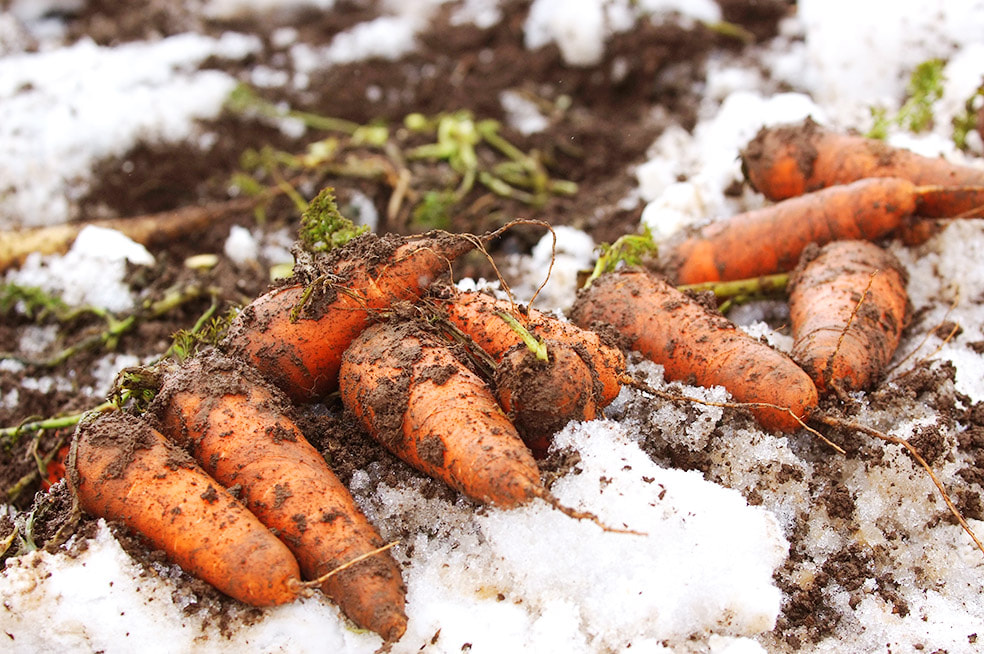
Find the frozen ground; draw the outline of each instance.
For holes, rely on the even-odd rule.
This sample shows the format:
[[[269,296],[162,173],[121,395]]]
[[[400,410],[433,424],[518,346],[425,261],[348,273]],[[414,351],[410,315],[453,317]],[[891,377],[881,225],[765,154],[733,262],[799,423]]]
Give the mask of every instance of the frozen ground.
[[[743,421],[727,420],[719,407],[664,405],[625,389],[603,420],[567,426],[554,446],[578,454],[580,461],[552,486],[560,501],[646,535],[603,533],[594,525],[572,521],[541,503],[515,511],[480,510],[464,500],[426,499],[416,488],[387,486],[372,465],[354,477],[351,488],[385,538],[402,540],[394,549],[408,585],[409,630],[393,652],[878,652],[979,652],[984,641],[984,556],[947,514],[929,479],[898,446],[868,445],[882,455],[872,464],[861,456],[818,462],[810,436],[774,437]],[[711,59],[696,129],[670,128],[651,146],[651,159],[637,169],[638,192],[648,203],[642,219],[659,235],[760,202],[755,196],[730,197],[724,191],[739,175],[736,153],[762,125],[810,116],[836,127],[867,129],[870,106],[898,107],[911,67],[934,56],[947,59],[948,80],[933,132],[917,137],[893,132],[890,140],[981,166],[979,141],[964,155],[949,142],[949,122],[984,77],[984,1],[951,2],[930,11],[914,0],[857,2],[802,0],[778,37],[736,59]],[[45,45],[38,53],[24,54],[9,45],[0,48],[0,225],[57,223],[71,216],[71,197],[87,184],[91,162],[145,139],[195,139],[194,119],[214,115],[233,81],[217,71],[197,70],[207,57],[245,58],[258,44],[235,33],[219,40],[188,36],[110,49],[82,43],[60,49],[57,21],[15,0],[0,17],[0,44],[27,29]],[[172,581],[178,572],[162,564],[148,576],[104,528],[73,556],[38,552],[10,561],[0,580],[0,638],[6,651],[373,652],[380,639],[351,629],[329,602],[316,599],[216,622]],[[886,393],[907,397],[890,409],[874,409],[858,419],[906,439],[935,424],[950,445],[970,431],[965,420],[950,422],[940,407],[947,401],[965,409],[984,401],[984,286],[982,226],[971,221],[954,224],[916,250],[891,244],[910,272],[910,298],[918,316],[899,352],[918,352],[901,371],[923,356],[954,364],[955,375],[919,392],[886,385]],[[629,2],[535,0],[526,29],[528,47],[556,40],[570,66],[590,66],[613,30],[628,29]],[[97,247],[79,246],[62,259],[30,261],[7,278],[70,294],[93,285],[78,273],[98,261],[102,281],[125,272]],[[576,230],[559,230],[561,256],[539,306],[564,310],[572,302],[572,275],[590,264],[593,244]],[[352,30],[346,49],[375,28],[376,40],[404,43],[435,2],[410,3],[397,20]],[[543,273],[548,247],[514,261],[515,291],[528,297]],[[665,451],[701,457],[704,474],[654,463],[652,433]],[[716,20],[716,4],[650,1],[645,9],[687,11],[693,20]],[[746,328],[785,348],[788,342],[760,321],[774,306],[756,306],[739,316]],[[957,453],[934,462],[943,484],[958,484],[967,456]],[[248,12],[269,2],[212,0],[203,7],[215,13]],[[833,515],[834,503],[810,504],[825,487],[850,498],[847,514]],[[497,2],[467,1],[461,15],[495,20]],[[671,385],[677,391],[712,401],[727,399],[723,390]],[[963,327],[962,336],[945,342],[931,330],[946,319]],[[632,370],[664,389],[660,367],[636,362]],[[354,53],[301,52],[317,66]],[[810,620],[831,625],[827,634],[808,640]],[[984,521],[969,520],[980,535]]]

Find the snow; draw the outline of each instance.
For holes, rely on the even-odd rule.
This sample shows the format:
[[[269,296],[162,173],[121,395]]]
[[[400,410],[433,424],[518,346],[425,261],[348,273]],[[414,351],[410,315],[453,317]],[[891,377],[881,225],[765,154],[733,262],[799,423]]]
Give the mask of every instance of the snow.
[[[195,137],[195,120],[217,116],[236,80],[216,70],[197,70],[208,56],[241,60],[260,46],[255,37],[229,33],[218,40],[195,34],[178,35],[153,43],[124,44],[116,48],[100,47],[88,39],[48,52],[15,54],[0,58],[0,140],[4,145],[0,155],[0,229],[63,223],[74,216],[72,200],[86,191],[93,163],[101,158],[122,154],[141,141],[180,142]]]
[[[604,419],[566,427],[554,445],[578,455],[580,463],[552,486],[562,504],[596,513],[605,524],[639,533],[606,533],[593,523],[571,519],[539,501],[519,510],[477,509],[467,501],[425,497],[414,487],[390,487],[371,465],[353,478],[352,491],[385,538],[400,540],[394,549],[408,584],[409,629],[392,652],[766,652],[781,608],[775,573],[788,562],[789,532],[808,530],[806,561],[797,569],[805,584],[848,538],[821,507],[803,506],[814,470],[792,438],[772,436],[752,427],[716,433],[723,409],[708,405],[650,404],[639,392],[624,390]],[[892,133],[892,142],[980,164],[949,146],[948,124],[984,76],[984,1],[924,5],[913,0],[801,0],[779,37],[738,62],[712,59],[699,124],[690,132],[672,125],[652,144],[649,160],[634,171],[646,206],[642,219],[660,239],[689,224],[718,218],[762,200],[724,194],[740,174],[735,154],[760,126],[810,116],[823,123],[865,130],[871,105],[898,106],[910,68],[931,57],[946,57],[948,79],[934,131],[921,137]],[[242,59],[261,46],[255,38],[231,33],[219,40],[188,34],[150,43],[104,48],[87,41],[30,52],[6,42],[0,52],[0,227],[60,223],[68,219],[99,158],[123,153],[138,142],[173,142],[199,138],[194,121],[216,115],[235,80],[222,72],[197,69],[208,56]],[[36,552],[9,562],[0,580],[6,651],[289,652],[374,652],[379,638],[353,629],[328,600],[313,598],[255,614],[223,630],[171,581],[182,574],[172,566],[147,575],[104,528],[73,554]],[[923,473],[898,446],[885,445],[885,466],[869,471],[855,459],[844,462],[862,539],[906,564],[890,571],[910,611],[902,616],[878,594],[869,591],[855,607],[846,589],[827,598],[843,618],[832,636],[804,650],[814,652],[935,650],[970,654],[984,637],[984,564],[960,527],[936,520],[942,503]],[[920,248],[892,247],[910,273],[909,293],[925,331],[946,319],[962,324],[971,337],[952,341],[909,339],[899,352],[916,351],[956,364],[955,390],[974,402],[984,401],[984,358],[966,344],[983,338],[984,240],[979,222],[955,223]],[[148,266],[150,254],[117,234],[85,230],[66,256],[33,257],[7,279],[45,287],[74,302],[123,311],[135,302],[125,285],[125,261]],[[528,48],[555,42],[572,67],[599,62],[612,31],[628,29],[641,12],[675,11],[708,23],[720,18],[713,2],[534,1],[524,30]],[[415,36],[437,3],[423,1],[354,27],[321,51],[296,41],[296,32],[283,30],[276,41],[290,52],[302,89],[304,71],[367,57],[399,57],[414,48]],[[563,310],[572,303],[573,276],[590,262],[594,244],[583,232],[557,227],[557,255],[549,284],[537,295],[539,308]],[[714,441],[710,471],[728,487],[691,472],[658,466],[639,446],[644,431],[657,431],[683,451],[698,452]],[[548,234],[528,256],[515,256],[507,275],[520,299],[528,299],[541,283],[554,243]],[[211,15],[229,17],[273,6],[332,8],[333,0],[211,0],[203,6]],[[0,18],[0,36],[11,32],[11,15],[48,44],[57,40],[57,26],[27,2],[14,2]],[[260,243],[245,228],[235,227],[226,244],[226,256],[247,266],[267,247],[285,255],[285,243]],[[714,403],[728,399],[724,390],[665,384],[660,366],[638,361],[631,372],[648,376],[650,384]],[[903,439],[938,417],[935,407],[917,403],[921,416],[871,416]],[[473,0],[455,14],[458,20],[497,20],[498,4]],[[753,312],[740,319],[746,330],[788,348]],[[106,385],[115,370],[134,363],[116,357],[103,363]],[[275,86],[288,79],[282,70],[256,72]],[[945,482],[956,475],[956,463],[944,461],[937,472]],[[60,383],[43,377],[25,385],[50,390]],[[744,500],[753,489],[763,498],[759,506]],[[513,98],[502,98],[516,112],[527,110]],[[886,524],[905,537],[886,540]]]

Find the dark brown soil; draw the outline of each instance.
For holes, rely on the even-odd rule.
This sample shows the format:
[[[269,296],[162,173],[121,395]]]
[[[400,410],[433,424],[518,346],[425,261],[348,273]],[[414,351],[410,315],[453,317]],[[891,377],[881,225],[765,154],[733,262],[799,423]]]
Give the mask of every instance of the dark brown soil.
[[[531,52],[523,47],[522,25],[530,3],[517,0],[505,4],[503,21],[488,29],[450,24],[450,6],[421,38],[419,51],[396,62],[378,60],[338,66],[314,76],[307,91],[262,90],[263,97],[305,111],[366,124],[379,120],[398,127],[409,113],[432,115],[467,110],[476,118],[507,122],[499,98],[504,89],[520,92],[546,110],[550,127],[527,137],[504,125],[500,133],[525,152],[534,152],[551,179],[578,183],[575,196],[547,196],[539,206],[497,195],[477,183],[456,206],[444,228],[480,234],[518,217],[583,228],[601,243],[637,229],[641,205],[625,208],[619,204],[636,184],[629,168],[645,159],[645,150],[668,124],[695,125],[702,58],[715,51],[740,51],[743,43],[700,26],[656,23],[613,37],[602,64],[584,69],[565,66],[555,46]],[[325,136],[311,129],[304,138],[291,139],[267,121],[229,112],[205,127],[219,138],[206,152],[191,145],[142,144],[120,158],[99,163],[95,186],[80,204],[82,218],[127,217],[225,201],[244,152],[268,146],[290,153],[303,153],[309,142]],[[221,252],[232,225],[296,232],[300,218],[293,204],[281,196],[265,204],[262,224],[250,212],[225,217],[204,230],[153,249],[159,264],[149,273],[134,274],[129,283],[149,299],[162,298],[168,288],[196,283],[212,290],[161,316],[144,320],[115,343],[115,351],[149,360],[166,352],[176,331],[191,328],[214,301],[219,315],[261,294],[271,283],[264,268],[237,268],[223,258],[211,270],[190,271],[181,264],[190,255]],[[36,361],[105,328],[104,320],[88,314],[59,325],[51,317],[34,319],[11,310],[0,321],[0,346],[25,364],[23,368],[0,368],[0,393],[18,393],[16,406],[0,405],[0,427],[83,411],[105,399],[92,391],[94,367],[106,353],[104,346],[82,351],[53,368]],[[90,38],[106,46],[193,31],[215,35],[229,29],[258,35],[268,47],[250,61],[220,64],[236,76],[282,53],[269,38],[276,27],[294,26],[301,42],[324,46],[340,31],[377,14],[376,2],[340,1],[332,12],[305,12],[223,23],[201,19],[176,0],[141,0],[126,3],[92,0],[68,21],[70,39]],[[785,601],[777,629],[770,637],[776,651],[795,651],[832,633],[840,619],[830,600],[831,589],[846,589],[854,602],[864,593],[875,592],[904,616],[908,611],[892,574],[892,562],[881,550],[850,544],[826,559],[807,584],[801,574],[808,561],[805,526],[790,533],[790,559],[775,575]],[[953,369],[918,365],[895,386],[870,393],[869,405],[885,409],[917,400],[940,409],[948,424],[923,429],[914,443],[928,461],[960,461],[960,476],[966,483],[955,499],[968,518],[984,514],[984,407],[962,402],[953,389]],[[0,459],[0,483],[15,507],[36,517],[33,534],[39,546],[59,544],[68,533],[91,534],[93,521],[71,513],[64,483],[44,493],[35,457],[55,456],[74,431],[66,427],[5,438]],[[410,476],[426,495],[454,498],[456,494],[442,483],[425,479],[357,429],[332,395],[323,402],[295,407],[297,423],[345,483],[372,463],[380,464],[380,481],[394,485]],[[302,172],[298,181],[309,197],[323,186],[332,185],[344,210],[358,194],[368,196],[381,218],[379,230],[403,233],[424,231],[412,210],[450,171],[444,164],[417,162],[408,167],[414,183],[398,211],[388,211],[396,189],[385,166],[377,176],[357,177],[340,168]],[[849,532],[856,529],[857,500],[845,487],[846,470],[830,461],[832,452],[816,440],[795,445],[821,473],[808,486],[808,501]],[[727,483],[727,471],[716,463],[720,442],[693,450],[653,428],[641,446],[660,464],[702,471],[710,480]],[[759,39],[770,37],[794,3],[780,0],[719,0],[726,18]],[[248,620],[257,616],[186,575],[181,583],[213,620]],[[825,435],[867,466],[880,466],[881,444],[833,429]],[[771,484],[803,482],[800,468],[764,465],[761,484],[744,489],[749,503],[762,504]],[[37,322],[57,326],[58,338],[42,358],[18,351],[22,335]],[[492,256],[527,250],[544,232],[527,226],[492,244]],[[117,525],[124,546],[151,571],[164,557]],[[578,466],[574,455],[556,451],[540,464],[546,482]],[[488,261],[478,255],[461,258],[454,271],[457,276],[491,276]],[[48,389],[22,386],[22,379],[49,375],[68,382]],[[428,141],[424,137],[393,128],[397,144],[408,149]],[[649,405],[628,405],[624,415],[646,424]],[[954,443],[947,435],[958,420],[971,425]],[[379,158],[379,152],[349,143],[351,155]],[[0,542],[16,526],[6,517],[0,521]],[[726,420],[751,425],[749,417],[733,413]],[[697,420],[699,411],[689,406],[688,416]],[[260,185],[271,180],[254,171]],[[875,579],[873,590],[862,582]]]

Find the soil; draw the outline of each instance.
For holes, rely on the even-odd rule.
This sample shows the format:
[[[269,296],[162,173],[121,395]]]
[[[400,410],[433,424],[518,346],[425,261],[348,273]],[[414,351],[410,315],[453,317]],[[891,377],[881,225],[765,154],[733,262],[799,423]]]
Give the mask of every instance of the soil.
[[[530,2],[506,2],[503,21],[487,29],[450,23],[450,6],[421,38],[419,51],[398,61],[371,61],[336,66],[313,77],[307,91],[263,90],[260,95],[295,109],[366,125],[383,122],[393,126],[393,142],[406,152],[431,138],[399,127],[410,113],[434,116],[467,110],[477,119],[494,119],[503,125],[499,133],[524,152],[531,153],[549,179],[577,183],[574,196],[542,194],[534,200],[500,196],[478,183],[459,198],[440,226],[452,231],[481,234],[517,217],[579,227],[603,243],[637,229],[642,203],[626,208],[622,202],[637,185],[631,171],[658,134],[671,123],[691,127],[696,123],[702,59],[717,51],[740,52],[743,42],[701,26],[664,22],[613,37],[602,64],[584,70],[565,66],[555,46],[529,51],[523,45],[522,27]],[[297,154],[325,134],[310,129],[304,137],[291,138],[269,121],[231,111],[202,127],[216,138],[211,146],[143,144],[119,158],[99,163],[95,185],[80,203],[80,220],[134,216],[226,202],[244,153],[266,147]],[[296,234],[300,218],[290,200],[277,196],[262,205],[262,222],[249,212],[225,216],[202,231],[151,248],[158,262],[150,273],[134,274],[129,283],[145,298],[159,299],[173,286],[195,283],[213,290],[163,315],[143,320],[115,343],[115,350],[148,361],[165,353],[176,331],[190,329],[214,302],[218,316],[249,301],[271,286],[265,268],[237,268],[223,258],[210,270],[190,270],[181,264],[192,255],[220,252],[233,224],[272,233],[284,227]],[[140,0],[126,3],[92,0],[68,20],[71,38],[111,45],[193,31],[216,36],[229,29],[260,36],[269,47],[249,61],[211,63],[239,77],[279,53],[270,35],[280,26],[294,26],[300,39],[315,46],[327,44],[334,34],[378,13],[374,2],[339,1],[334,10],[224,22],[205,21],[177,0]],[[85,314],[64,323],[7,312],[0,323],[0,341],[25,366],[21,369],[0,368],[0,392],[18,392],[16,407],[0,406],[0,427],[84,411],[105,399],[92,394],[93,369],[106,354],[105,347],[83,350],[54,367],[38,362],[104,328],[103,318]],[[895,590],[890,564],[878,550],[851,545],[828,560],[807,585],[802,583],[804,529],[790,534],[791,556],[775,576],[785,598],[779,625],[770,638],[777,651],[794,651],[831,633],[839,619],[826,591],[842,587],[857,597],[872,590],[861,582],[874,577],[874,590],[904,615],[908,609]],[[344,213],[367,197],[380,217],[379,232],[414,233],[430,228],[419,208],[455,175],[446,163],[419,160],[406,165],[411,181],[399,203],[393,159],[341,135],[343,151],[373,174],[357,175],[343,164],[300,171],[294,182],[311,197],[322,186],[333,186]],[[943,435],[953,431],[927,428],[914,443],[929,461],[958,457],[966,485],[955,497],[968,517],[981,518],[984,459],[984,407],[955,401],[952,371],[918,366],[905,380],[905,394],[872,392],[868,405],[886,407],[916,398],[943,409],[947,421],[965,421],[973,426],[954,443]],[[64,482],[46,493],[36,460],[56,457],[73,433],[70,426],[6,438],[0,464],[0,482],[15,507],[37,517],[33,532],[39,546],[56,546],[69,532],[89,533],[92,519],[73,513]],[[382,464],[382,482],[421,476],[354,427],[333,395],[320,403],[295,406],[296,422],[345,483],[372,461]],[[829,462],[830,451],[816,442],[802,446],[826,473],[825,482],[811,481],[809,501],[852,531],[856,501],[841,483],[845,472]],[[719,0],[727,19],[758,39],[770,37],[794,3],[781,0]],[[727,475],[714,465],[714,442],[703,449],[686,448],[662,433],[652,433],[642,446],[657,462],[702,472],[711,480],[727,484]],[[539,105],[549,117],[548,128],[527,136],[510,129],[499,98],[504,90],[516,91]],[[186,575],[187,592],[220,623],[257,616]],[[544,229],[520,226],[488,246],[493,258],[530,249]],[[56,326],[58,336],[48,353],[20,352],[22,336],[39,323]],[[879,466],[879,448],[852,435],[827,434],[867,466]],[[799,468],[764,471],[761,485],[743,490],[751,503],[761,503],[769,488],[802,474]],[[128,551],[153,571],[164,557],[119,527]],[[555,452],[540,464],[547,482],[578,465],[571,453]],[[491,276],[488,260],[476,253],[455,263],[455,276]],[[452,498],[456,494],[439,481],[423,480],[416,484],[425,494]],[[20,379],[45,376],[68,381],[47,387],[23,387]],[[274,184],[268,170],[254,169],[249,173],[261,187]],[[16,525],[6,517],[0,521],[0,543]],[[485,147],[478,153],[485,163],[496,163],[496,151]],[[739,422],[751,420],[737,412],[724,419]]]

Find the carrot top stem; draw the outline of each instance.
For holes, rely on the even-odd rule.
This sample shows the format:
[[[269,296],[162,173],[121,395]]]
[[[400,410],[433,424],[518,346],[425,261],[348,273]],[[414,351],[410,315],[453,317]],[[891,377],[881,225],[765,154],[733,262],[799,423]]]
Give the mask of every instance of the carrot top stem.
[[[496,315],[506,322],[509,326],[523,341],[526,346],[535,356],[539,360],[544,361],[548,361],[548,354],[545,342],[541,339],[538,339],[515,318],[506,312],[500,311],[495,311]]]
[[[767,295],[785,291],[789,278],[789,273],[779,273],[746,279],[734,280],[723,280],[681,285],[676,288],[682,291],[687,292],[691,291],[698,292],[709,291],[713,293],[716,298],[725,300],[746,297]]]

